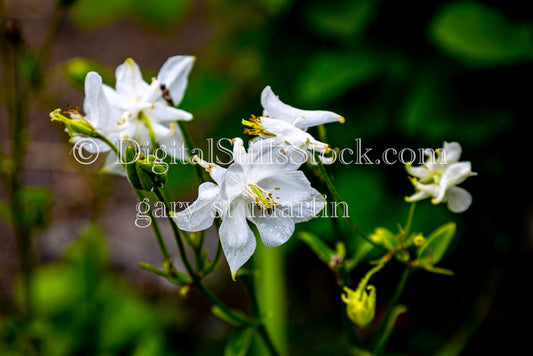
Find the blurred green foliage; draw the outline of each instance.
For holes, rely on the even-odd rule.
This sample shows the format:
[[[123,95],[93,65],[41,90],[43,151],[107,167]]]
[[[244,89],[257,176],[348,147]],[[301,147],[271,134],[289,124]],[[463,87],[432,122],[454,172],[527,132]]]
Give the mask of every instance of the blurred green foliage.
[[[177,310],[165,310],[144,300],[123,281],[107,272],[107,250],[105,246],[105,238],[99,228],[91,224],[82,233],[79,239],[71,245],[60,262],[40,267],[34,277],[32,291],[33,318],[29,324],[17,319],[5,319],[0,330],[0,349],[3,355],[83,355],[165,355],[176,354],[169,351],[165,339],[165,328],[174,327],[184,321]]]
[[[350,0],[322,1],[318,0],[204,1],[78,0],[72,10],[72,22],[87,30],[129,18],[148,30],[168,31],[184,25],[182,36],[195,36],[194,20],[210,30],[210,40],[196,53],[197,61],[181,108],[192,112],[196,117],[188,126],[199,148],[207,148],[206,137],[221,138],[243,137],[239,120],[261,112],[259,92],[267,84],[287,103],[301,108],[333,110],[346,117],[346,124],[327,124],[328,141],[333,147],[353,147],[355,137],[377,153],[387,148],[437,148],[445,141],[459,141],[464,148],[463,159],[472,161],[473,170],[480,174],[463,184],[474,196],[473,206],[463,215],[453,215],[443,206],[432,206],[427,200],[417,205],[412,231],[426,234],[450,220],[457,223],[456,237],[441,264],[457,273],[453,278],[428,274],[413,277],[403,302],[410,307],[408,322],[400,320],[391,342],[391,350],[423,355],[433,354],[450,340],[461,325],[482,324],[463,354],[524,352],[530,345],[502,324],[503,314],[510,311],[520,315],[530,302],[526,294],[513,293],[513,304],[498,293],[491,316],[485,325],[473,303],[494,297],[482,282],[505,264],[507,269],[527,270],[525,263],[532,256],[520,246],[523,216],[532,194],[528,188],[503,189],[502,185],[522,184],[515,172],[525,164],[517,152],[530,152],[525,147],[530,140],[532,63],[532,16],[528,6],[500,1],[443,1],[412,4],[394,1]],[[166,355],[190,348],[198,339],[185,340],[179,345],[172,344],[169,329],[180,323],[180,310],[155,306],[107,271],[100,233],[91,227],[61,262],[38,269],[35,287],[36,321],[29,326],[17,320],[2,319],[0,354],[17,354],[21,339],[30,340],[46,355],[91,354]],[[333,274],[295,237],[285,245],[291,355],[341,354],[348,342],[342,332],[342,305]],[[409,206],[402,199],[413,191],[401,163],[390,165],[335,165],[330,167],[341,197],[348,203],[350,215],[361,230],[368,233],[380,225],[396,232],[396,224],[404,224]],[[67,59],[61,73],[80,89],[86,72],[96,69],[110,85],[114,66],[94,62],[91,58]],[[167,184],[173,199],[194,198],[197,189],[191,166],[172,166]],[[337,228],[326,219],[316,219],[297,228],[313,232],[333,249]],[[398,276],[393,268],[375,276],[378,292],[378,315]],[[358,264],[370,260],[369,245],[354,235],[347,245],[350,255],[356,254]],[[248,329],[236,331],[226,353],[249,341]],[[28,203],[42,211],[48,202],[40,192]],[[513,291],[520,282],[511,272],[501,286]],[[168,48],[168,56],[178,54],[180,37],[175,47]],[[324,183],[314,179],[313,185],[324,192]],[[353,278],[356,282],[363,272],[355,269]],[[0,217],[10,218],[0,204]],[[120,54],[125,58],[137,56],[135,52]]]

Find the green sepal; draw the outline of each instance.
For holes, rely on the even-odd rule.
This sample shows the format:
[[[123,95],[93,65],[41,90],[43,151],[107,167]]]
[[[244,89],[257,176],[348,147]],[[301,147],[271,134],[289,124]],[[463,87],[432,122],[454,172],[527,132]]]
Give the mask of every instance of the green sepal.
[[[420,266],[425,268],[424,266],[428,265],[432,266],[440,262],[451,242],[456,230],[456,223],[451,222],[441,226],[432,232],[427,238],[427,242],[418,248],[417,253],[418,261]]]
[[[138,264],[139,267],[165,278],[170,282],[176,285],[182,286],[191,284],[193,279],[189,276],[172,268],[168,272],[157,268],[149,264],[142,262]]]
[[[62,122],[65,126],[70,137],[79,136],[98,137],[98,134],[90,123],[84,119],[82,120],[69,118],[62,114],[61,109],[57,109],[50,113],[51,121],[57,121]],[[84,116],[79,115],[80,119]],[[78,116],[78,114],[75,115]]]
[[[128,179],[134,188],[139,190],[143,189],[140,181],[136,171],[136,165],[137,153],[135,149],[131,145],[126,147],[126,161],[125,166]]]
[[[222,320],[227,322],[228,324],[239,327],[243,324],[236,320],[234,316],[230,315],[232,314],[236,316],[240,319],[243,320],[247,320],[248,318],[246,315],[241,312],[234,309],[230,310],[231,314],[230,314],[216,305],[214,305],[211,309],[212,313],[216,316]]]
[[[317,236],[311,233],[307,232],[299,232],[297,235],[299,239],[305,243],[317,256],[320,260],[329,265],[333,259],[336,255],[336,251],[331,248]]]
[[[397,235],[396,235],[389,230],[385,228],[381,227],[377,227],[374,232],[369,235],[369,239],[376,244],[383,247],[389,251],[393,251],[397,250],[400,244],[400,240]]]
[[[255,331],[255,329],[251,327],[241,327],[236,330],[227,341],[224,352],[224,356],[245,356],[247,353],[252,341]]]

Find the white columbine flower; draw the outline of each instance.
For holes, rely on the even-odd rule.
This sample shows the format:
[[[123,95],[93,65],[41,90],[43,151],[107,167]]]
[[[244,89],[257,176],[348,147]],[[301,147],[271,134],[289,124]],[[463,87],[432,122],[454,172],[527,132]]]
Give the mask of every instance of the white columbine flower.
[[[449,143],[445,142],[443,149],[436,150],[437,155],[436,159],[432,154],[428,153],[428,157],[423,165],[414,168],[409,162],[406,166],[407,172],[415,178],[410,178],[416,190],[415,194],[405,199],[409,202],[417,201],[427,198],[432,197],[432,203],[437,204],[443,202],[447,202],[447,206],[452,212],[459,213],[468,209],[472,202],[472,195],[464,189],[456,186],[467,178],[478,174],[471,171],[471,162],[466,161],[458,162],[462,151],[460,144],[456,142]]]
[[[71,141],[74,145],[83,138],[83,141],[80,147],[92,154],[97,154],[110,151],[110,147],[103,141],[97,138],[93,137],[93,132],[103,136],[112,142],[121,138],[120,132],[114,123],[121,117],[121,110],[111,104],[104,92],[101,77],[95,72],[91,72],[87,74],[85,81],[85,96],[83,105],[84,115],[80,114],[76,108],[67,109],[64,113],[70,117],[68,118],[62,114],[60,108],[51,113],[52,120],[56,120],[64,122],[71,137]],[[85,130],[69,130],[70,127],[75,127],[82,128],[85,126]]]
[[[323,155],[331,152],[328,144],[319,141],[305,131],[310,127],[332,122],[338,122],[342,123],[346,120],[341,116],[333,112],[316,110],[314,111],[297,109],[282,102],[273,92],[269,85],[263,91],[261,95],[261,102],[264,109],[263,115],[259,117],[252,116],[249,120],[243,120],[243,124],[248,127],[245,131],[245,133],[256,135],[264,139],[268,139],[274,144],[279,144],[292,145],[300,149],[307,149],[313,152],[319,153],[322,161],[327,162],[331,161]]]
[[[153,78],[150,85],[143,80],[139,66],[130,58],[116,68],[115,74],[116,78],[116,89],[103,85],[104,91],[112,104],[121,110],[119,119],[113,122],[121,140],[134,140],[141,146],[153,146],[154,141],[172,157],[185,158],[184,140],[180,129],[176,126],[175,121],[182,120],[188,121],[192,119],[192,114],[173,107],[181,102],[188,82],[188,77],[194,62],[194,56],[175,56],[169,58],[162,66],[157,77]],[[114,157],[109,157],[106,166],[109,170],[114,170],[110,165]]]
[[[199,198],[190,207],[189,211],[180,212],[175,217],[179,227],[188,231],[198,231],[207,227],[212,223],[215,210],[220,213],[222,220],[219,233],[223,250],[229,265],[233,278],[239,269],[252,255],[256,247],[256,240],[248,222],[255,225],[265,246],[270,247],[278,246],[286,242],[294,232],[295,223],[307,221],[317,215],[323,208],[325,204],[323,196],[311,186],[304,174],[298,170],[300,163],[293,158],[294,151],[289,147],[271,147],[256,149],[252,146],[247,153],[241,139],[234,139],[233,162],[224,172],[218,166],[199,161],[209,171],[216,182],[220,184],[220,188],[206,187],[199,190]],[[206,214],[212,214],[210,221]]]

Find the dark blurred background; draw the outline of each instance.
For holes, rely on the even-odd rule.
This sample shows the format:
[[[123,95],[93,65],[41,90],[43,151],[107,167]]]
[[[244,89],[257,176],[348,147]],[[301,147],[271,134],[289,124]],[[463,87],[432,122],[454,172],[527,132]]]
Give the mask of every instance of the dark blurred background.
[[[208,139],[243,137],[240,120],[261,112],[259,93],[268,84],[286,102],[299,108],[332,110],[344,116],[347,123],[327,125],[328,142],[334,147],[354,147],[356,137],[377,153],[387,148],[439,148],[444,141],[459,141],[463,148],[462,160],[470,160],[477,175],[461,185],[474,195],[470,210],[458,216],[427,201],[418,204],[413,229],[427,234],[446,221],[457,221],[458,233],[441,265],[456,272],[454,277],[418,272],[412,277],[400,302],[408,307],[408,313],[400,317],[388,348],[392,354],[427,355],[532,353],[530,276],[533,247],[529,153],[533,73],[533,16],[526,1],[455,1],[409,2],[366,0],[262,0],[258,1],[184,0],[77,0],[69,9],[57,11],[54,1],[3,0],[6,19],[17,19],[27,48],[39,48],[51,21],[61,26],[40,93],[32,98],[29,125],[30,144],[23,175],[27,184],[45,189],[35,193],[53,198],[40,229],[33,239],[39,264],[34,285],[36,320],[29,326],[9,317],[17,302],[18,265],[15,241],[9,226],[0,221],[0,287],[3,296],[0,312],[0,355],[24,354],[25,341],[34,340],[45,355],[160,355],[221,354],[232,328],[210,314],[208,304],[193,290],[183,299],[175,286],[137,267],[139,261],[159,265],[162,260],[151,231],[134,227],[136,197],[124,178],[98,175],[98,165],[81,166],[73,159],[64,129],[49,120],[48,113],[58,107],[83,104],[83,75],[96,67],[109,85],[114,85],[113,69],[128,57],[134,58],[148,80],[170,55],[189,54],[198,57],[181,107],[195,115],[189,129],[198,147],[206,147]],[[284,247],[290,355],[347,354],[341,316],[344,310],[333,273],[296,237]],[[356,224],[366,233],[382,225],[392,230],[407,217],[408,205],[402,199],[413,192],[402,164],[389,165],[334,165],[330,170]],[[207,279],[210,286],[231,306],[248,308],[241,285],[232,282],[224,261],[216,274]],[[169,184],[173,200],[193,200],[196,196],[196,183],[190,166],[174,167]],[[378,291],[378,317],[382,315],[402,266],[393,262],[372,279]],[[332,243],[337,239],[325,218],[299,225],[299,229],[311,231]],[[7,115],[0,109],[0,139],[7,148]],[[356,282],[369,267],[356,268],[352,277]],[[216,246],[216,234],[208,235],[209,246]]]

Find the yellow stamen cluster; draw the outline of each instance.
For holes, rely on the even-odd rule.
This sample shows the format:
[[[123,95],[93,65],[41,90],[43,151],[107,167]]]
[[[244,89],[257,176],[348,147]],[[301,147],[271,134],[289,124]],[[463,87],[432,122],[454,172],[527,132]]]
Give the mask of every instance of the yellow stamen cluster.
[[[270,215],[273,213],[275,207],[279,206],[279,203],[274,201],[275,196],[254,184],[248,184],[246,190],[246,197],[256,205],[257,207],[263,214],[266,213]]]
[[[264,128],[261,124],[260,118],[255,116],[256,115],[251,115],[250,119],[248,120],[242,119],[242,124],[248,128],[243,129],[245,134],[254,135],[259,135],[266,132]]]

